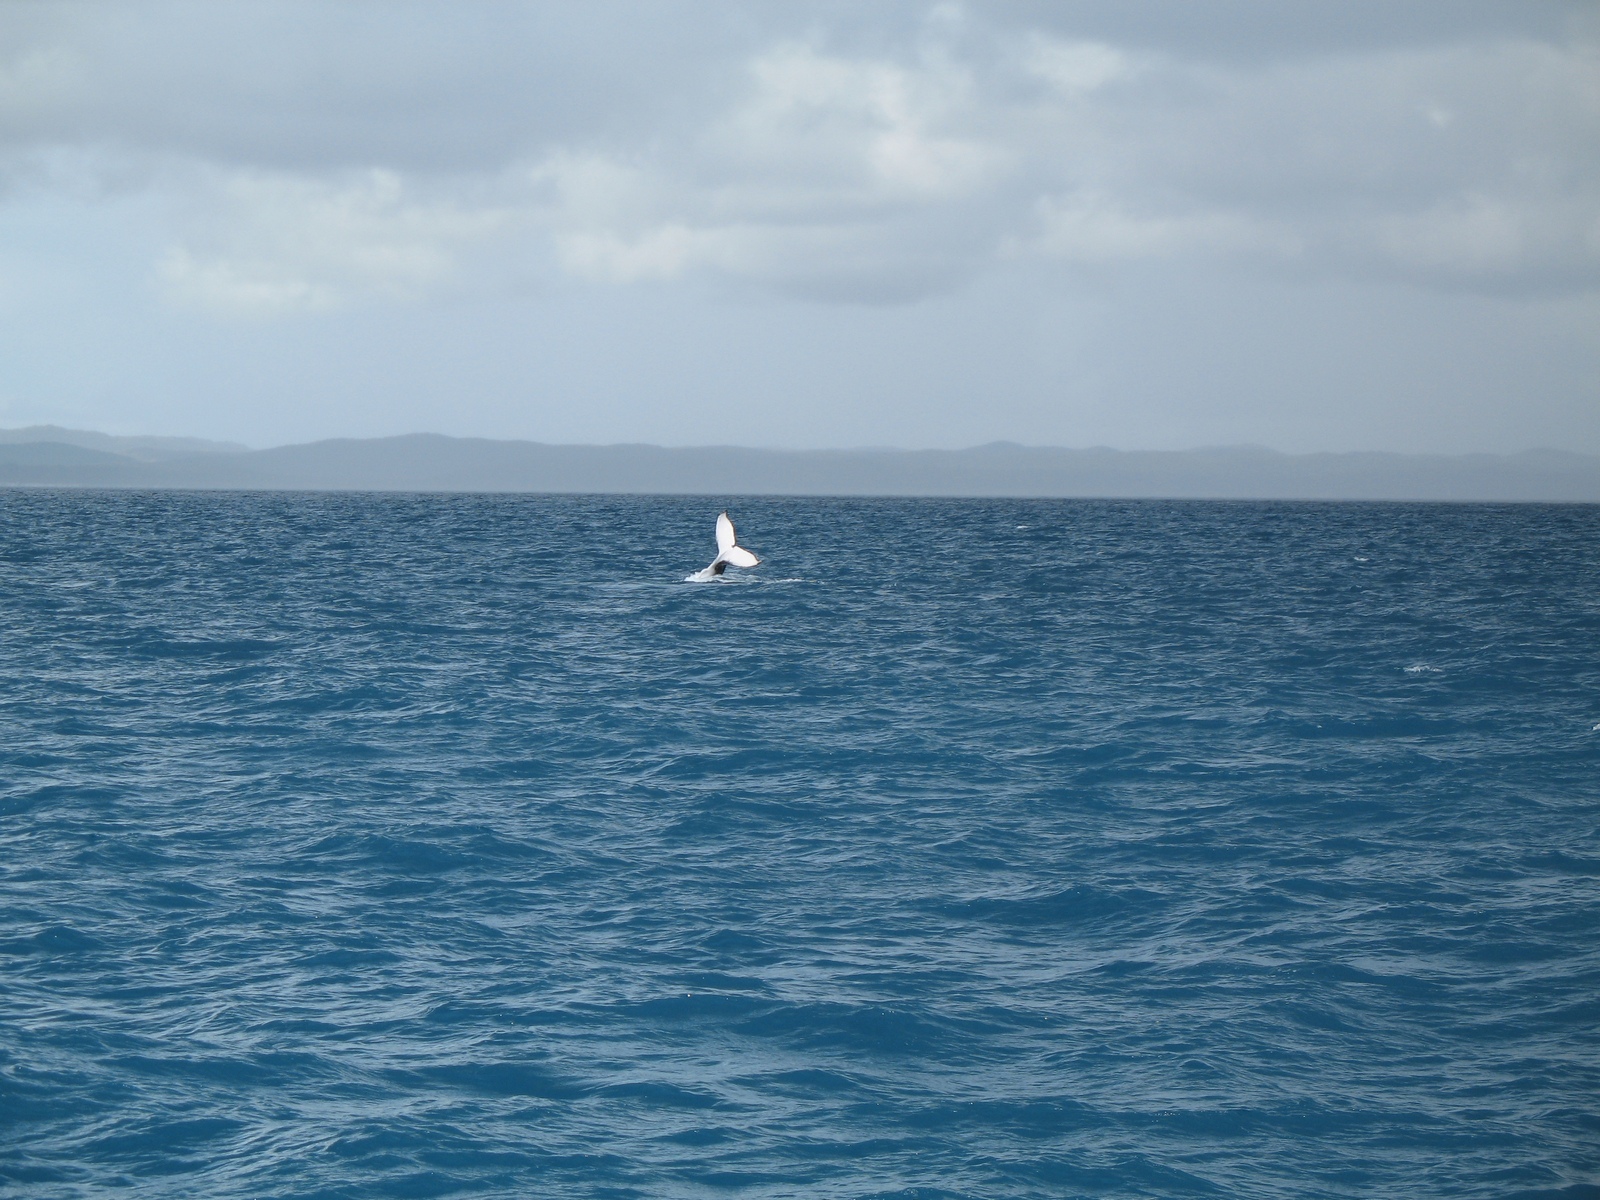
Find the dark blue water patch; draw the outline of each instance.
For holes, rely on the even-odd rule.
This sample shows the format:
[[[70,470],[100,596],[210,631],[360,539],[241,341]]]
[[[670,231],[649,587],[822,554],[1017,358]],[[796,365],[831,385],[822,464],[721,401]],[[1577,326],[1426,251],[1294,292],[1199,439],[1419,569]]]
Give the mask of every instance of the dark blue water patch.
[[[885,1196],[1592,1197],[1600,1193],[1600,950],[1600,510],[1582,507],[744,499],[733,508],[764,566],[731,584],[689,586],[723,499],[14,492],[0,519],[0,850],[0,1191],[21,1196]]]

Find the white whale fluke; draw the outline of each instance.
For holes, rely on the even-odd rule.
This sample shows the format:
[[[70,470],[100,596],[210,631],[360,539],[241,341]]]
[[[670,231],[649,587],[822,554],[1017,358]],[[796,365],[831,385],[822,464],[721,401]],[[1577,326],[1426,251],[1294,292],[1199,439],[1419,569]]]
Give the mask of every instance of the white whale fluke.
[[[716,523],[717,556],[709,566],[685,578],[690,582],[707,582],[722,576],[728,566],[743,568],[753,568],[762,561],[759,557],[737,544],[735,528],[727,512],[723,511],[719,516]]]

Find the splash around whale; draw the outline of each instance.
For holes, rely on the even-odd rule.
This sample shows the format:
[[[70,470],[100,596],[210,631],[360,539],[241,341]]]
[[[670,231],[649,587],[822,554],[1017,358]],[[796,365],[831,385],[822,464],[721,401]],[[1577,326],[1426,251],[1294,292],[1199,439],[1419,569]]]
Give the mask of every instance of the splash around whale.
[[[708,582],[721,578],[729,565],[745,569],[754,568],[763,560],[747,549],[737,544],[735,526],[725,509],[718,517],[716,524],[717,555],[709,566],[686,577],[685,582]]]

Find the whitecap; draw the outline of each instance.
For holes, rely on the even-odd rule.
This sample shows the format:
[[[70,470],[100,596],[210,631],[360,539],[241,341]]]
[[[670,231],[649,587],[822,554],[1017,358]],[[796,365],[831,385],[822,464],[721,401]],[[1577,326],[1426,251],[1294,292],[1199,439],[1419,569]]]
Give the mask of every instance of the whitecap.
[[[1439,673],[1441,669],[1427,664],[1418,663],[1407,666],[1404,669],[1405,673],[1411,674],[1430,673]]]

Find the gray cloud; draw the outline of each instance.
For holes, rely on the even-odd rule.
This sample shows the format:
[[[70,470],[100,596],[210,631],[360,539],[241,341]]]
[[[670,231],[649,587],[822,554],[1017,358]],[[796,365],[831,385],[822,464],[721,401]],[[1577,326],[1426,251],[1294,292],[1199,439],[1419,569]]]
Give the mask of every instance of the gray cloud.
[[[132,153],[173,154],[262,169],[309,171],[378,167],[409,171],[469,172],[495,169],[537,145],[566,139],[617,139],[696,90],[704,62],[717,54],[716,38],[697,40],[686,23],[665,19],[667,12],[599,2],[579,12],[568,5],[479,4],[470,13],[431,3],[292,3],[275,4],[138,3],[122,6],[66,3],[30,6],[0,34],[0,62],[13,89],[0,132],[11,147],[63,143],[96,145]]]
[[[1202,21],[1192,5],[875,6],[864,16],[847,6],[603,5],[486,5],[455,11],[428,4],[39,6],[11,25],[0,58],[5,140],[13,178],[99,157],[105,185],[135,179],[210,213],[204,229],[178,219],[156,275],[183,296],[261,309],[413,295],[454,275],[474,245],[500,240],[524,252],[541,237],[556,265],[585,278],[623,283],[701,272],[830,299],[911,299],[1032,254],[1063,264],[1193,254],[1255,259],[1277,270],[1393,274],[1433,287],[1573,288],[1600,282],[1600,45],[1568,5],[1517,5],[1370,5],[1364,11],[1243,3],[1210,7]]]
[[[990,4],[696,1],[501,3],[51,3],[10,4],[0,25],[0,317],[12,344],[37,346],[0,369],[0,410],[61,421],[137,403],[182,431],[257,440],[269,429],[357,432],[425,427],[530,436],[682,438],[756,416],[747,397],[770,396],[748,436],[796,444],[859,440],[949,445],[992,437],[1166,445],[1244,438],[1292,448],[1493,446],[1509,435],[1597,443],[1595,304],[1600,303],[1600,22],[1591,6],[1536,0],[1353,0],[1337,5],[1260,0],[994,0]],[[477,382],[473,425],[441,404],[451,371]],[[213,418],[204,395],[257,395]],[[1536,421],[1508,417],[1511,404],[1543,406]]]

